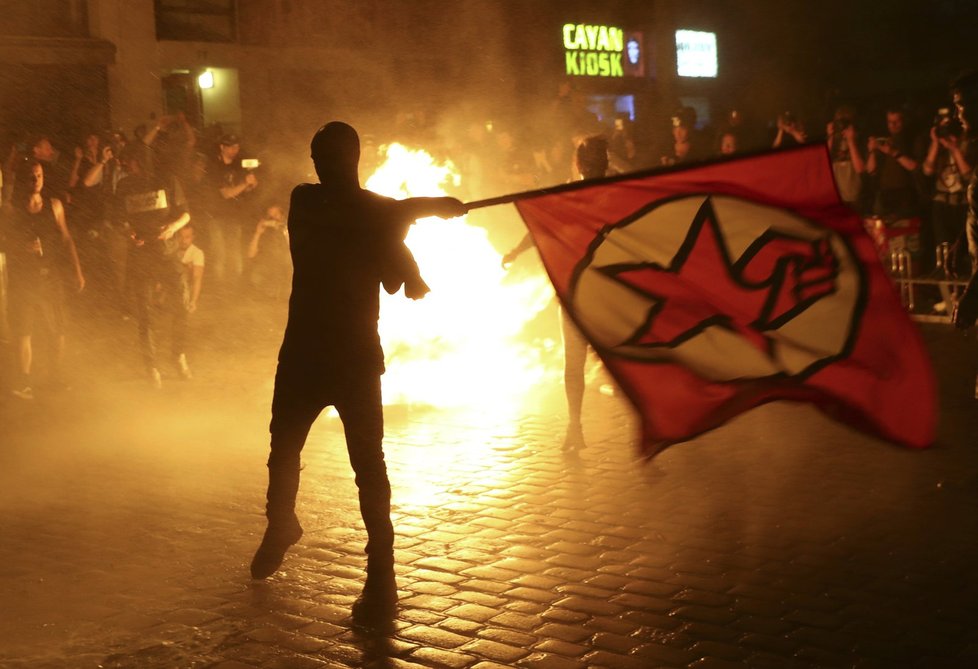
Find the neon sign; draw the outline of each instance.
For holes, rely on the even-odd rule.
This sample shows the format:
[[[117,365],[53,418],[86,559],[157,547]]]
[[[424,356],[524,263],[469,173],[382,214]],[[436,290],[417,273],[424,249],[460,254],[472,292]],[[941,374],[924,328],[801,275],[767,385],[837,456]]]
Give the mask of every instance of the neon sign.
[[[677,75],[687,77],[708,77],[712,78],[717,76],[718,66],[716,33],[688,30],[676,30]]]
[[[563,43],[565,50],[566,75],[579,76],[624,77],[623,60],[625,46],[624,31],[620,28],[610,26],[567,23],[562,28]]]

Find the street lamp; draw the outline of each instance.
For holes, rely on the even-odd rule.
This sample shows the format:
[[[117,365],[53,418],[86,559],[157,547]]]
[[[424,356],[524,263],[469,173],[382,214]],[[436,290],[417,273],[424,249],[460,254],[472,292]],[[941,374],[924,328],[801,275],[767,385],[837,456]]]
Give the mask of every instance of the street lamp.
[[[214,75],[210,70],[206,70],[200,74],[197,79],[199,88],[202,89],[210,89],[214,87]]]

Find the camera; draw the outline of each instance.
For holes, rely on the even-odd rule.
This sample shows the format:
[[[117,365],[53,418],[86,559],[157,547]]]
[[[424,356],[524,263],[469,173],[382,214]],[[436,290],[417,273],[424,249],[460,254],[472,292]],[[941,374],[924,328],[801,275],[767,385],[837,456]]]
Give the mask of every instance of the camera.
[[[938,138],[959,137],[962,133],[962,127],[956,116],[950,108],[945,107],[938,109],[935,116],[934,123],[935,133]]]
[[[852,124],[852,120],[848,118],[842,117],[844,118],[839,118],[832,121],[833,132],[837,134],[849,128]]]

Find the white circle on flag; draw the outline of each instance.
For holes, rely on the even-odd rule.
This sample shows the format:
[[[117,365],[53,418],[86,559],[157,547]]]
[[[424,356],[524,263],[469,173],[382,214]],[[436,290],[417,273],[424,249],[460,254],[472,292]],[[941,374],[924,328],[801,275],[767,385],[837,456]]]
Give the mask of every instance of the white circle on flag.
[[[570,303],[577,323],[593,343],[608,355],[643,361],[678,363],[710,381],[725,381],[807,375],[846,354],[852,344],[865,296],[863,272],[848,243],[838,234],[789,211],[730,196],[702,195],[686,196],[650,206],[607,230],[601,241],[579,266],[571,286]],[[831,278],[825,279],[824,268],[801,268],[786,255],[771,273],[783,272],[785,283],[815,297],[792,301],[795,293],[785,288],[779,298],[753,286],[743,289],[753,300],[768,299],[794,307],[781,309],[777,318],[760,317],[753,323],[728,318],[730,306],[711,293],[710,281],[695,287],[682,284],[682,291],[693,291],[702,304],[715,306],[718,318],[706,319],[667,341],[641,336],[656,319],[679,315],[679,321],[691,318],[678,298],[657,298],[654,281],[651,290],[639,290],[617,277],[621,268],[654,268],[657,277],[672,281],[683,270],[691,246],[704,230],[715,237],[729,263],[717,263],[717,281],[739,281],[738,273],[757,258],[760,250],[773,240],[788,240],[797,245],[818,244],[832,260]],[[776,243],[763,251],[769,256],[779,248]]]

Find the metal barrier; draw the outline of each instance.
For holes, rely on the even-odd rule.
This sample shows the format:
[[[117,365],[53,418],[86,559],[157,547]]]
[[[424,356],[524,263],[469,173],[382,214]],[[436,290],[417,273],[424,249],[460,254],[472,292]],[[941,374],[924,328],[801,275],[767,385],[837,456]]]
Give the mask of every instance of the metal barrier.
[[[921,254],[920,232],[921,222],[919,218],[889,219],[874,216],[863,219],[864,229],[873,241],[880,259],[897,288],[901,302],[915,320],[927,322],[950,323],[954,305],[967,282],[949,276],[948,271],[951,249],[949,244],[943,242],[935,250],[935,271],[926,277],[920,276],[923,265]],[[922,314],[913,313],[920,303],[921,289],[926,286],[938,289],[946,305],[945,314],[926,313]]]
[[[950,323],[952,313],[961,292],[967,284],[967,280],[952,278],[948,273],[950,245],[942,242],[935,250],[935,270],[931,277],[927,278],[916,276],[917,270],[913,263],[912,254],[906,249],[892,251],[890,255],[889,269],[891,278],[897,287],[902,304],[910,312],[913,319],[921,322]],[[917,291],[924,286],[934,286],[940,290],[946,302],[945,314],[912,314],[917,305]]]
[[[913,311],[915,307],[915,289],[914,268],[910,253],[906,248],[890,252],[890,272],[898,287],[901,301],[908,310]]]

